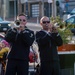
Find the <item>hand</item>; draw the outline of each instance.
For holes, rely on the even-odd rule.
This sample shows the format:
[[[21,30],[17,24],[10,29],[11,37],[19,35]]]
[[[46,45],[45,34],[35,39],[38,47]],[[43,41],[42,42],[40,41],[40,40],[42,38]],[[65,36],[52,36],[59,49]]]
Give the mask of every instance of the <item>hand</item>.
[[[19,27],[15,27],[16,30],[17,28],[17,31],[21,32],[22,31],[26,28],[25,27],[20,25]]]
[[[49,24],[48,31],[51,32],[52,32],[52,30],[53,24]]]
[[[20,26],[19,30],[23,31],[24,29],[25,31],[25,26]]]
[[[52,28],[52,32],[55,33],[59,32],[58,31],[56,27],[54,25]]]
[[[17,28],[13,28],[12,31],[12,32],[16,33],[14,32],[17,32]]]

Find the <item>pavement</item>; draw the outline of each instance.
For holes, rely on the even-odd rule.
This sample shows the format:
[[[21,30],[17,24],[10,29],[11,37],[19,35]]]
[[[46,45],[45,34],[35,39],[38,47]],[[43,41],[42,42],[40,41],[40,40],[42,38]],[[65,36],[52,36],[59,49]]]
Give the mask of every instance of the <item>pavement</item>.
[[[27,25],[36,26],[41,27],[40,23],[32,23],[28,22]]]

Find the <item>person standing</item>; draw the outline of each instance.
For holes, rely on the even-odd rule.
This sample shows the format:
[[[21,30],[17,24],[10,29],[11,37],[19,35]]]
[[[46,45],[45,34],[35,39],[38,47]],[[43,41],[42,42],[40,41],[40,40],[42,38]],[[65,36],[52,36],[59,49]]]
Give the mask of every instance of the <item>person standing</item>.
[[[6,32],[5,40],[10,43],[11,47],[11,49],[7,57],[8,60],[7,63],[5,75],[17,75],[15,74],[20,75],[28,75],[29,61],[29,57],[30,47],[33,43],[35,38],[34,36],[34,32],[26,27],[27,19],[25,14],[20,14],[19,16],[18,14],[17,21],[15,21],[17,25],[15,25],[15,27],[8,30],[7,34]]]
[[[0,47],[1,48],[0,51],[0,58],[3,58],[3,55],[6,54],[10,51],[10,46],[8,42],[4,40],[3,39],[0,43],[1,44]],[[6,58],[5,57],[5,59],[6,59]]]
[[[0,49],[1,47],[0,52],[0,61],[2,65],[1,70],[1,75],[5,75],[6,65],[6,59],[7,61],[6,57],[8,53],[10,50],[10,46],[8,42],[4,40],[1,40],[0,43]]]
[[[38,45],[39,49],[40,57],[40,66],[41,64],[40,71],[40,75],[60,75],[60,67],[58,54],[57,50],[57,46],[61,46],[63,43],[62,39],[58,32],[56,27],[53,26],[50,22],[49,18],[47,16],[43,16],[40,20],[40,23],[42,27],[42,30],[36,32],[36,41]]]

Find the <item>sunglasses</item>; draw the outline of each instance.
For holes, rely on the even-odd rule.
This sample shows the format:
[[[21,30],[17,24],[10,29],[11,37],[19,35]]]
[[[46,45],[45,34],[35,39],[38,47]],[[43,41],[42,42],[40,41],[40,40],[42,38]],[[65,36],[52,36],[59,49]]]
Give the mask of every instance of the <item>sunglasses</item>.
[[[21,21],[25,22],[27,20],[23,19],[18,19]]]
[[[42,23],[44,24],[49,23],[51,22],[49,21],[43,21]]]

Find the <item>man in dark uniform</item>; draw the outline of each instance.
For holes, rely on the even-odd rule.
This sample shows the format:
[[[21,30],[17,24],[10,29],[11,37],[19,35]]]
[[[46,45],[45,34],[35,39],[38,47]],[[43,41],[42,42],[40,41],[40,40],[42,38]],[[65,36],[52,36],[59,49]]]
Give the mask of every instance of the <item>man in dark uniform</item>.
[[[29,61],[29,56],[30,46],[33,44],[34,40],[34,32],[26,27],[25,28],[27,21],[26,16],[24,14],[20,14],[17,19],[20,21],[20,25],[18,22],[19,25],[17,26],[16,24],[15,27],[7,31],[9,32],[6,33],[5,40],[8,41],[11,45],[11,49],[7,57],[8,59],[6,68],[6,72],[5,75],[17,75],[15,74],[20,75],[28,75]]]
[[[51,23],[50,25],[50,21],[48,17],[45,16],[41,18],[40,23],[42,27],[42,30],[38,31],[36,34],[36,41],[38,44],[40,55],[40,60],[41,64],[40,71],[40,75],[60,75],[60,67],[58,54],[57,50],[57,46],[61,46],[63,42],[62,39],[57,30],[56,27],[54,27]]]

